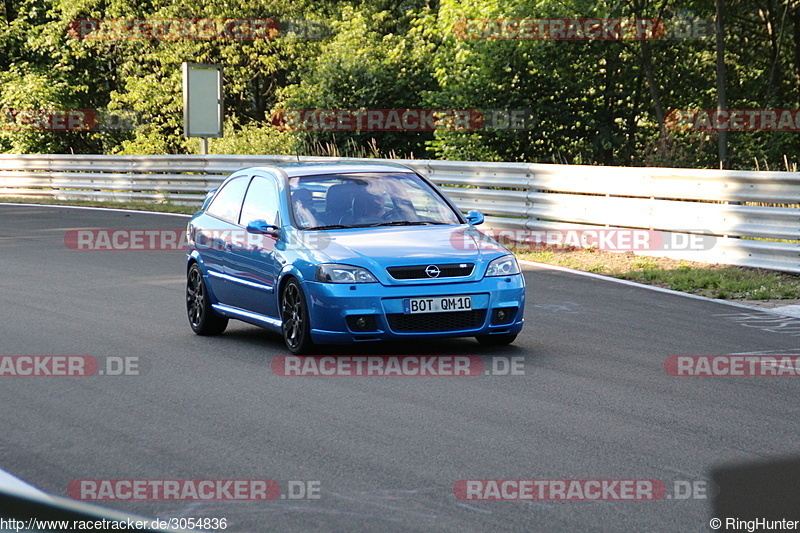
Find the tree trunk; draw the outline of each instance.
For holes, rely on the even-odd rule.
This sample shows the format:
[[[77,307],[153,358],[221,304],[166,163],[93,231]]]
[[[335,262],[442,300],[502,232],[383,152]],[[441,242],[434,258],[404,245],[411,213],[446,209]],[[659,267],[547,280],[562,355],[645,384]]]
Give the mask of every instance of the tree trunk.
[[[716,64],[717,86],[717,106],[718,114],[727,107],[726,99],[726,84],[724,38],[724,0],[715,0],[716,14],[715,26],[716,34]],[[724,169],[728,167],[728,142],[727,131],[721,130],[718,133],[718,152],[720,169]]]

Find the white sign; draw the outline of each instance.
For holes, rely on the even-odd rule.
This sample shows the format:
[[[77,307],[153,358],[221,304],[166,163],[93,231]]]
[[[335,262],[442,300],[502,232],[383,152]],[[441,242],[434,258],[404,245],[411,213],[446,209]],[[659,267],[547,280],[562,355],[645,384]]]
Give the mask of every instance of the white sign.
[[[187,63],[183,63],[184,132],[185,138],[194,137],[222,137],[223,130],[222,83],[222,67],[218,65]]]

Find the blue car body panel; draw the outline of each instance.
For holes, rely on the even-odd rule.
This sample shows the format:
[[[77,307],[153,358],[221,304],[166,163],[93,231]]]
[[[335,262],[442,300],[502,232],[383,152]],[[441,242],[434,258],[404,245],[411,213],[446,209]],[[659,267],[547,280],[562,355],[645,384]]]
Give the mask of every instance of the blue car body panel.
[[[324,344],[422,337],[455,337],[518,333],[524,324],[525,282],[521,273],[487,277],[486,272],[491,261],[510,254],[508,250],[475,230],[448,199],[444,199],[458,214],[459,224],[299,230],[293,223],[292,203],[289,193],[289,179],[299,176],[364,172],[365,165],[302,164],[244,169],[231,175],[225,183],[236,178],[250,179],[262,175],[277,184],[278,228],[274,234],[254,235],[246,231],[246,225],[223,220],[205,211],[213,200],[204,202],[204,209],[193,216],[188,224],[189,264],[196,263],[200,266],[213,308],[218,314],[281,332],[280,301],[282,284],[290,277],[296,278],[302,286],[309,312],[313,342]],[[328,283],[315,280],[318,265],[333,263],[365,268],[377,279],[377,283]],[[468,310],[422,314],[409,314],[409,298],[470,297],[472,307]],[[395,276],[395,272],[415,272],[433,265],[439,269],[455,268],[459,275],[433,278]],[[400,166],[377,164],[368,166],[370,172],[414,172]],[[357,317],[368,319],[367,330],[353,326]]]

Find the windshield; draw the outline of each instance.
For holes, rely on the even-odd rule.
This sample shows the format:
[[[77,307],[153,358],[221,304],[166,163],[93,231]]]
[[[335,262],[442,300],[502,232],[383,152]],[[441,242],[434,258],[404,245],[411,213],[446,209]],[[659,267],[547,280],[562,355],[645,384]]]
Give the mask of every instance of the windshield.
[[[418,225],[437,224],[456,225],[462,224],[456,212],[424,181],[412,173],[358,173],[354,174],[332,174],[291,178],[289,183],[295,226],[301,229],[328,229],[390,225]]]

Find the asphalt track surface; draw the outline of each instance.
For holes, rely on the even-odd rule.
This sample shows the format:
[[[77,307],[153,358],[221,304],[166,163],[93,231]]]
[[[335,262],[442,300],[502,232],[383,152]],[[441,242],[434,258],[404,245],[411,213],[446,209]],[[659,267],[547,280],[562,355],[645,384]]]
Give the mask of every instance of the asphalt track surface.
[[[184,304],[185,253],[178,251],[74,251],[63,244],[67,230],[91,228],[163,229],[184,228],[187,218],[136,213],[24,206],[0,206],[0,355],[83,355],[139,358],[140,375],[75,377],[0,377],[0,467],[51,494],[66,495],[69,482],[81,479],[276,479],[285,497],[289,480],[319,482],[318,500],[106,502],[109,507],[155,517],[226,517],[229,532],[298,531],[709,531],[712,500],[671,498],[675,481],[707,482],[713,466],[800,455],[800,380],[784,377],[672,377],[662,367],[667,356],[756,353],[800,354],[800,320],[777,323],[774,315],[698,300],[526,265],[528,295],[525,330],[511,347],[484,348],[472,339],[340,347],[331,352],[340,355],[478,355],[489,368],[496,357],[523,357],[525,375],[481,375],[474,377],[280,377],[270,369],[272,358],[287,354],[280,337],[234,320],[223,337],[196,337],[188,327]],[[657,501],[463,501],[453,495],[456,481],[470,479],[652,479],[664,481],[668,495]]]

